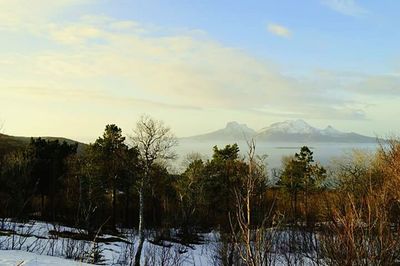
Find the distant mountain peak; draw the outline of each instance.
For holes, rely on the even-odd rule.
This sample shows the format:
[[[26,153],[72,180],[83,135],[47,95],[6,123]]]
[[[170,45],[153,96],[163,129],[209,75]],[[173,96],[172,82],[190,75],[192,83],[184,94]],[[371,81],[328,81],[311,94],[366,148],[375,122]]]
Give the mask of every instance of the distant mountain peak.
[[[236,136],[243,136],[243,138],[247,138],[250,137],[256,133],[255,130],[254,130],[250,128],[245,124],[239,124],[238,122],[234,121],[230,122],[228,122],[225,128],[219,131],[219,132],[227,135]]]
[[[317,129],[309,125],[308,123],[301,119],[297,119],[295,120],[288,120],[271,124],[270,126],[260,130],[265,132],[265,131],[285,133],[292,134],[307,134],[314,133]]]
[[[231,121],[226,124],[226,128],[236,128],[240,127],[240,124],[237,122],[235,121]]]
[[[337,135],[344,134],[344,133],[334,128],[330,125],[328,125],[325,129],[321,130],[320,131],[321,134],[328,135]]]
[[[191,137],[188,138],[190,139],[201,140],[227,140],[231,141],[246,140],[254,136],[256,132],[245,124],[241,124],[235,121],[231,121],[226,124],[225,128],[220,129],[213,132],[208,133]]]
[[[232,121],[227,123],[225,128],[227,129],[240,130],[247,129],[245,130],[250,129],[246,124],[239,124],[239,123],[235,121]]]

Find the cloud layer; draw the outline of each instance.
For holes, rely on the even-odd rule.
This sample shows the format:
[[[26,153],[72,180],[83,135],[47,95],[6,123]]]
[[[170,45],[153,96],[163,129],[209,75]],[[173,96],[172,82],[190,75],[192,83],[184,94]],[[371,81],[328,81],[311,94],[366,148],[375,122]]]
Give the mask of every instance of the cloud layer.
[[[348,100],[344,101],[339,97],[327,95],[326,88],[319,87],[308,81],[304,82],[282,75],[276,67],[239,49],[228,47],[209,38],[206,34],[193,31],[188,31],[167,35],[168,30],[145,27],[134,21],[122,21],[102,16],[85,16],[71,23],[47,23],[43,27],[39,37],[47,39],[50,48],[33,54],[12,55],[4,58],[3,70],[7,73],[0,77],[4,91],[14,87],[26,87],[25,95],[36,94],[35,88],[46,88],[48,93],[53,91],[55,97],[64,97],[70,90],[82,91],[80,98],[89,91],[101,91],[103,95],[109,95],[110,99],[132,98],[148,102],[160,103],[160,107],[167,106],[186,107],[196,109],[212,108],[217,109],[238,109],[250,112],[271,111],[285,115],[289,113],[299,116],[322,116],[327,115],[341,119],[359,118],[359,111],[352,108]],[[271,25],[273,29],[282,36],[290,36],[290,32],[281,26]]]

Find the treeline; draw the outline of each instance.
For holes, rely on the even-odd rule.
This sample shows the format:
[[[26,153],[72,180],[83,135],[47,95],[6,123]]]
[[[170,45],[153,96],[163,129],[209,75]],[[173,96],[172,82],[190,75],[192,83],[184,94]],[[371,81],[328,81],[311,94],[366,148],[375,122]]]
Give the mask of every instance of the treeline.
[[[264,157],[256,156],[256,143],[250,141],[246,156],[241,156],[238,145],[234,144],[223,147],[214,146],[211,159],[205,159],[195,153],[186,158],[184,171],[179,174],[171,172],[167,161],[175,157],[173,151],[176,141],[171,132],[163,123],[148,117],[142,117],[138,122],[133,135],[127,141],[118,125],[107,125],[103,134],[81,154],[77,155],[77,145],[42,139],[32,139],[26,150],[2,154],[0,164],[0,217],[20,220],[35,219],[60,223],[85,229],[90,236],[100,229],[116,233],[119,228],[139,228],[140,242],[144,240],[143,228],[176,228],[182,231],[182,239],[202,230],[218,229],[229,245],[225,251],[225,262],[233,262],[235,253],[248,264],[261,265],[258,247],[266,250],[267,246],[253,244],[260,240],[258,233],[265,229],[279,226],[280,230],[293,230],[312,233],[318,236],[318,253],[326,260],[334,260],[342,265],[353,265],[354,260],[365,261],[382,265],[391,265],[400,258],[400,142],[394,139],[382,144],[375,154],[357,151],[334,162],[326,169],[314,161],[312,151],[305,146],[292,156],[283,159],[282,170],[268,171]],[[231,243],[242,243],[239,247]]]
[[[69,225],[95,230],[105,223],[105,229],[113,230],[119,227],[138,227],[140,184],[145,174],[146,163],[138,147],[123,137],[121,129],[115,125],[107,125],[104,134],[86,148],[84,153],[77,155],[77,145],[56,140],[32,139],[26,149],[3,154],[1,160],[0,213],[1,217],[24,219],[32,218],[52,222],[59,222]],[[170,173],[166,161],[160,158],[154,158],[155,162],[149,166],[147,181],[144,188],[146,225],[150,228],[171,227],[189,227],[206,228],[229,227],[227,216],[235,207],[233,188],[240,188],[242,176],[247,172],[248,166],[239,153],[239,148],[236,143],[222,148],[214,147],[211,160],[204,160],[201,155],[195,154],[188,155],[185,161],[186,168],[182,174]],[[267,189],[267,178],[259,183],[259,191]],[[160,147],[164,153],[166,147]],[[171,153],[170,158],[175,156]]]

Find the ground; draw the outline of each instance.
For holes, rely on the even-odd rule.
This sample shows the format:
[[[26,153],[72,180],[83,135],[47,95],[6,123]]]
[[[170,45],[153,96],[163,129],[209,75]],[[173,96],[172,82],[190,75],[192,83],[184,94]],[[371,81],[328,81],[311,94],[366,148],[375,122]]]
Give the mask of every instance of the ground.
[[[23,251],[11,250],[0,250],[0,266],[13,266],[17,265],[32,266],[40,265],[41,266],[48,266],[46,265],[52,266],[56,265],[61,266],[71,266],[86,265],[90,265],[83,263],[79,262],[51,256],[39,255],[32,253]]]

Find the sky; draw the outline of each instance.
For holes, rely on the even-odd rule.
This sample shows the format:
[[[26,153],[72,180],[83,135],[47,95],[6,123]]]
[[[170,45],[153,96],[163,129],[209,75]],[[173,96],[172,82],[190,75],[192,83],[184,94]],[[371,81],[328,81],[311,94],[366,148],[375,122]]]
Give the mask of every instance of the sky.
[[[165,122],[178,137],[200,134],[222,128],[228,121],[237,121],[257,130],[275,122],[293,119],[303,119],[312,125],[321,128],[331,125],[340,130],[356,132],[372,136],[386,136],[400,133],[400,123],[395,122],[400,115],[400,30],[399,1],[311,0],[296,1],[249,0],[243,1],[211,0],[0,0],[0,113],[1,131],[6,134],[24,136],[63,136],[90,143],[101,135],[107,123],[118,124],[128,136],[141,115],[146,114]]]

